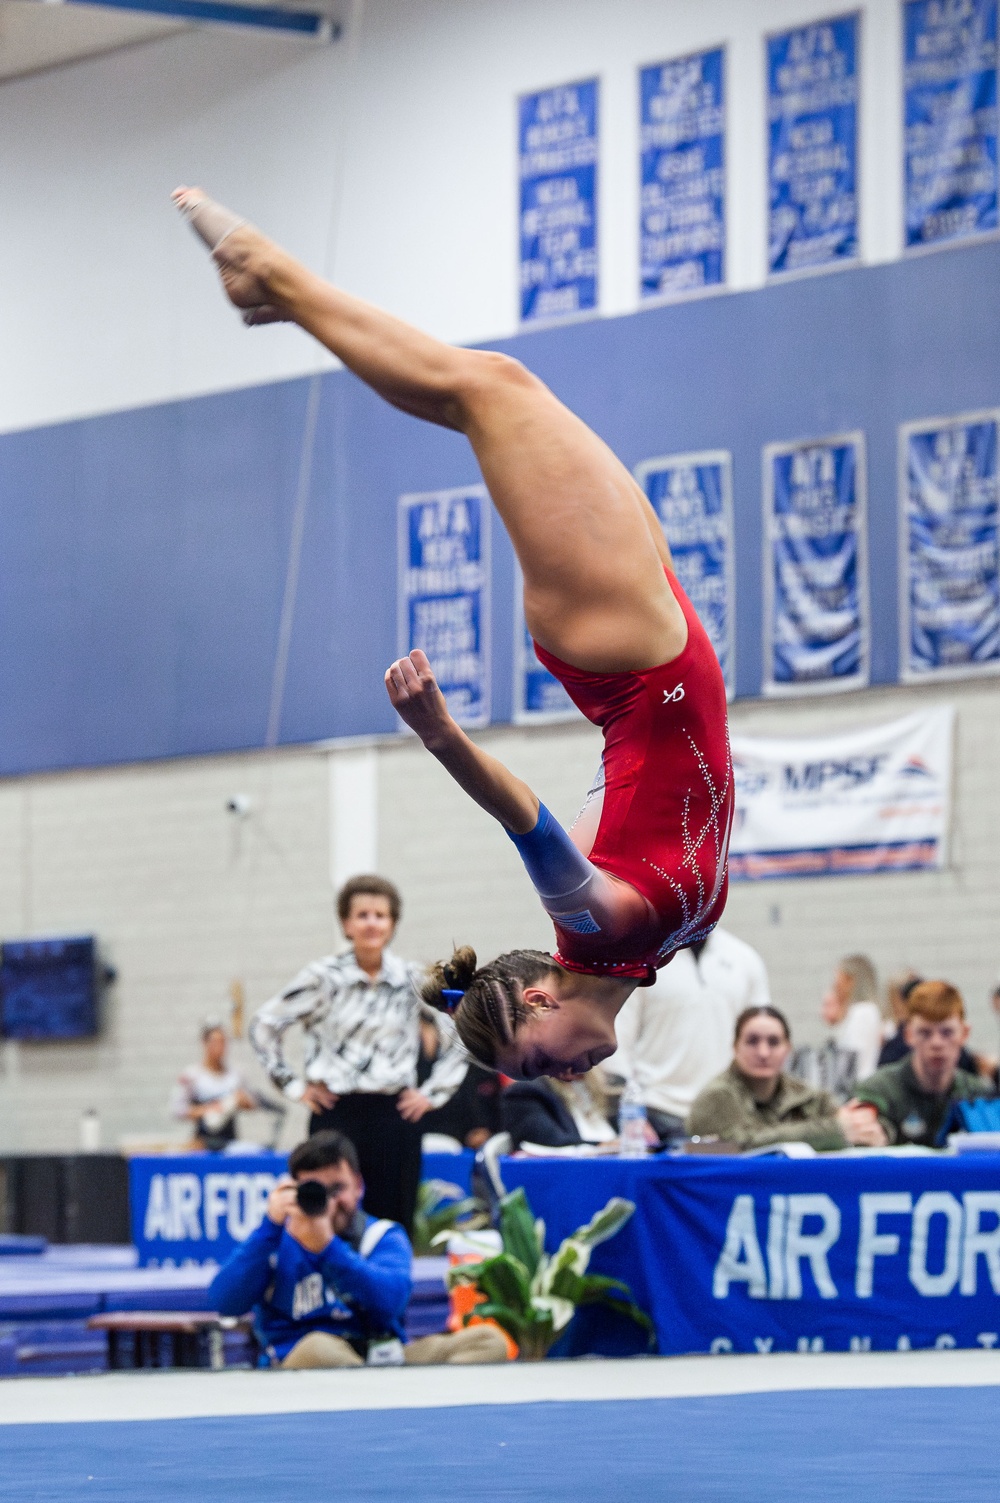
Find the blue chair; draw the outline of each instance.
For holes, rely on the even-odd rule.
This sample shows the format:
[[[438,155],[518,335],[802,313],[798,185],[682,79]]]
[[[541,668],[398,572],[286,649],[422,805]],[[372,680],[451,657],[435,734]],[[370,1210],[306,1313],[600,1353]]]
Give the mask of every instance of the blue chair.
[[[956,1132],[981,1133],[1000,1133],[1000,1097],[954,1102],[936,1138],[936,1146],[944,1146],[950,1134]]]

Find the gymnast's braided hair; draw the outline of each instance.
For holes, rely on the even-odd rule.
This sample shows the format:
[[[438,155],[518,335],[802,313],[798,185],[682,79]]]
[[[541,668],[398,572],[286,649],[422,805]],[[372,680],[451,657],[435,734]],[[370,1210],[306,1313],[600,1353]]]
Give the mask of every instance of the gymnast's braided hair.
[[[512,1043],[517,1027],[528,1019],[529,1011],[523,999],[523,989],[562,969],[550,954],[534,950],[518,950],[503,954],[486,966],[478,967],[476,953],[470,946],[457,948],[449,962],[439,962],[433,967],[421,991],[422,1000],[439,1010],[453,1011],[449,1004],[462,994],[452,1015],[463,1046],[475,1060],[488,1068],[496,1069],[499,1051]]]

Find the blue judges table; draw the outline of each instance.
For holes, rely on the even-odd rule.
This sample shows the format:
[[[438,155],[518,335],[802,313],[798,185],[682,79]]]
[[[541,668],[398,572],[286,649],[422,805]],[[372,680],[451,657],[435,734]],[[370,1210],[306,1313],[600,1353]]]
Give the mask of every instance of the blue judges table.
[[[535,1215],[544,1219],[549,1252],[615,1195],[635,1201],[637,1211],[618,1236],[594,1250],[590,1270],[624,1279],[655,1323],[661,1354],[1000,1346],[1000,1154],[979,1152],[962,1156],[850,1155],[799,1160],[727,1157],[656,1157],[644,1160],[503,1159],[501,1167],[507,1189],[523,1186]],[[558,1349],[560,1355],[619,1355],[644,1349],[644,1335],[626,1320],[596,1309],[582,1309]]]

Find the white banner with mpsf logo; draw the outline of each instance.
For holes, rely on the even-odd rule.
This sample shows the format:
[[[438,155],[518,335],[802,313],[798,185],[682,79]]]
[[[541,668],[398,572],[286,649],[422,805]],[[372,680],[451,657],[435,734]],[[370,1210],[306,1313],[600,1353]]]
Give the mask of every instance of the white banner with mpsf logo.
[[[735,814],[729,854],[729,874],[736,881],[942,868],[947,860],[954,711],[946,706],[885,725],[822,739],[762,739],[732,736],[735,783]]]

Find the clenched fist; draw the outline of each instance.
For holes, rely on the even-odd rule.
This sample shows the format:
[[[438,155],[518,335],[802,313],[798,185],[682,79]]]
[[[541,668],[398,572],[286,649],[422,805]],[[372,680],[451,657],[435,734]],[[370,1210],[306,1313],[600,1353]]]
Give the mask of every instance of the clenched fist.
[[[385,674],[386,688],[394,708],[407,725],[415,732],[426,747],[432,751],[445,739],[454,727],[445,699],[435,679],[426,655],[419,649],[414,649],[409,655],[394,662]]]

